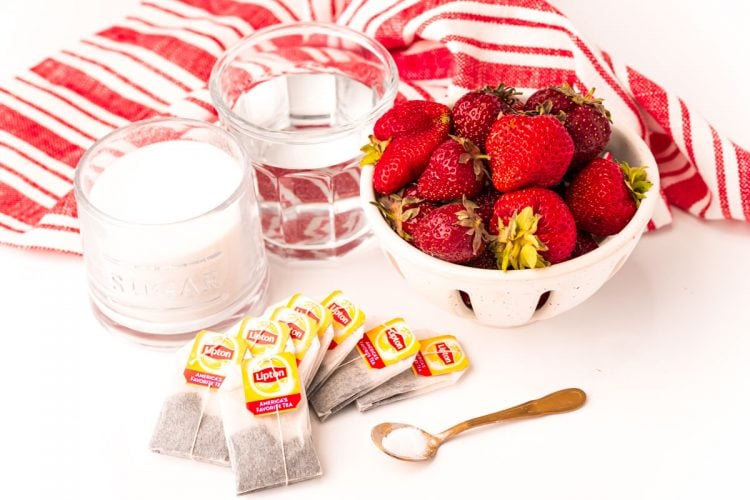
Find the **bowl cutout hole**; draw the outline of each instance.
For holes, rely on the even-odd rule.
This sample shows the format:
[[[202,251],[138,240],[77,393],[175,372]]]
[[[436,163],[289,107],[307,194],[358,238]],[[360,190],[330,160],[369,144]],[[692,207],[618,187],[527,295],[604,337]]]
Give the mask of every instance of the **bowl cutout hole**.
[[[455,310],[464,317],[476,319],[476,315],[473,309],[471,298],[468,292],[461,290],[455,290],[454,292],[456,296],[455,298],[461,300],[456,300]]]
[[[536,311],[540,310],[547,302],[549,299],[551,292],[552,291],[545,291],[545,292],[541,294],[538,300],[535,310]]]

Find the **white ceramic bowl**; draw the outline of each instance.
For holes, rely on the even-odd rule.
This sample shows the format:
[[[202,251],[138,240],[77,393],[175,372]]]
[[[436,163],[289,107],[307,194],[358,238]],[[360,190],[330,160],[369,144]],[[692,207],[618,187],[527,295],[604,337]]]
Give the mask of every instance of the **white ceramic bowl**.
[[[373,231],[390,261],[411,286],[436,304],[461,316],[474,319],[480,323],[497,327],[514,327],[555,316],[576,306],[589,297],[619,270],[633,250],[651,217],[659,196],[659,179],[655,159],[645,143],[635,133],[614,126],[607,149],[616,159],[626,161],[632,166],[648,165],[648,178],[653,184],[631,221],[621,232],[605,239],[598,248],[580,257],[542,269],[499,271],[478,269],[446,262],[423,253],[400,238],[390,227],[373,204],[375,197],[372,184],[373,167],[364,167],[361,178],[361,196],[366,214]],[[465,306],[460,296],[460,291],[467,293],[471,300],[472,310]],[[544,305],[537,309],[540,297],[549,290],[550,294]]]

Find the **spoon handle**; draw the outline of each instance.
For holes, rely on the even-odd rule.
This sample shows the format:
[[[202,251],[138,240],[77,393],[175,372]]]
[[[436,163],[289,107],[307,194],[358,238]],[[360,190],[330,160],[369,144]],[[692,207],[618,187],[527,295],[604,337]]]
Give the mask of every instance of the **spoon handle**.
[[[442,432],[437,436],[443,441],[450,439],[462,432],[480,426],[515,418],[534,417],[577,410],[587,401],[585,392],[577,388],[569,388],[552,393],[540,398],[506,409],[462,422]]]

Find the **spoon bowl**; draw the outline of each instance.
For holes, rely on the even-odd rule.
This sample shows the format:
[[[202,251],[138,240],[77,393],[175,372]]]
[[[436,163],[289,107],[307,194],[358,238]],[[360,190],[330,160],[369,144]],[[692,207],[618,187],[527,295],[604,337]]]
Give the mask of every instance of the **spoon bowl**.
[[[409,424],[384,422],[375,426],[371,432],[372,440],[381,451],[395,458],[407,461],[421,461],[433,458],[442,442],[440,438],[424,430]],[[396,436],[393,431],[410,430],[413,435],[411,444],[414,448],[407,450],[402,447],[389,445],[388,437]],[[423,443],[418,442],[417,436],[421,436]],[[416,451],[416,453],[407,453],[410,451]],[[420,445],[424,448],[420,451]]]
[[[586,400],[586,395],[583,390],[576,388],[567,388],[510,408],[465,421],[455,425],[436,435],[430,433],[410,424],[384,422],[377,425],[371,430],[371,437],[375,445],[383,452],[397,459],[408,461],[423,461],[432,459],[436,454],[439,447],[446,441],[467,430],[480,426],[511,419],[529,417],[537,417],[552,414],[573,411],[583,406]]]

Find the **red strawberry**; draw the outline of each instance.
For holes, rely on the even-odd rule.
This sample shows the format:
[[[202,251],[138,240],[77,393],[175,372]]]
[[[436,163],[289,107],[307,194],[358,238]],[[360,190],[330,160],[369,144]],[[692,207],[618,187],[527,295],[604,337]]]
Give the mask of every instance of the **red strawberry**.
[[[378,140],[383,141],[420,131],[429,128],[432,123],[432,119],[443,113],[445,106],[436,102],[416,100],[411,100],[407,101],[403,101],[397,104],[376,121],[373,129],[373,133]]]
[[[548,189],[538,188],[529,188],[522,190],[503,194],[495,204],[494,215],[490,225],[490,232],[498,235],[495,244],[495,252],[498,258],[498,267],[505,271],[509,267],[516,269],[543,267],[566,260],[575,246],[577,234],[575,222],[570,211],[561,197]]]
[[[593,238],[590,234],[582,231],[578,231],[576,243],[574,249],[569,258],[572,259],[578,257],[596,249],[599,245]]]
[[[417,189],[415,185],[409,185],[398,193],[385,196],[379,196],[375,204],[396,233],[407,241],[411,241],[411,235],[418,220],[428,213],[438,205],[424,201],[417,196]]]
[[[511,87],[507,87],[501,83],[495,89],[488,86],[481,89],[464,94],[453,106],[453,117],[455,134],[468,139],[478,146],[483,147],[492,125],[497,119],[501,113],[515,112],[514,107],[519,103],[514,96],[521,94]]]
[[[481,220],[474,212],[476,206],[473,202],[466,200],[462,202],[452,203],[435,208],[418,221],[412,235],[415,246],[427,254],[449,262],[458,263],[466,263],[479,255],[485,250],[485,233]]]
[[[565,127],[573,139],[575,150],[571,163],[575,167],[589,162],[601,153],[607,145],[611,132],[610,124],[611,120],[609,111],[603,106],[601,98],[594,98],[594,91],[593,87],[586,95],[579,94],[566,83],[559,87],[552,87],[540,90],[533,94],[527,101],[525,107],[526,111],[532,111],[547,103],[546,112],[555,115],[560,115],[564,120]]]
[[[632,218],[640,202],[651,186],[646,176],[645,167],[631,167],[625,162],[617,162],[603,158],[597,158],[581,169],[569,186],[565,197],[579,228],[599,237],[619,233]]]
[[[417,181],[418,194],[421,198],[432,201],[450,201],[464,197],[471,198],[478,194],[482,189],[485,176],[485,167],[482,159],[487,157],[468,139],[453,136],[435,149],[430,157],[429,163]]]
[[[490,185],[486,189],[486,190],[472,200],[478,205],[477,214],[482,218],[483,222],[487,225],[492,217],[495,203],[501,194]]]
[[[547,102],[550,102],[550,114],[556,114],[562,111],[568,113],[575,105],[572,98],[560,89],[565,88],[571,88],[567,83],[560,87],[548,87],[534,92],[527,100],[524,106],[524,110],[529,111],[534,111]]]
[[[417,179],[427,165],[431,152],[447,138],[451,122],[450,109],[446,106],[432,101],[405,101],[398,104],[379,119],[375,125],[375,135],[370,137],[370,143],[361,149],[365,154],[361,161],[362,165],[375,164],[373,182],[376,193],[391,194]]]
[[[475,258],[463,265],[471,267],[480,269],[484,269],[497,270],[497,257],[492,250],[488,248]]]
[[[486,152],[491,158],[490,163],[493,185],[500,191],[505,192],[531,186],[550,187],[561,181],[570,163],[574,148],[572,139],[560,121],[555,117],[548,115],[531,116],[517,115],[504,115],[493,124],[486,143]]]

